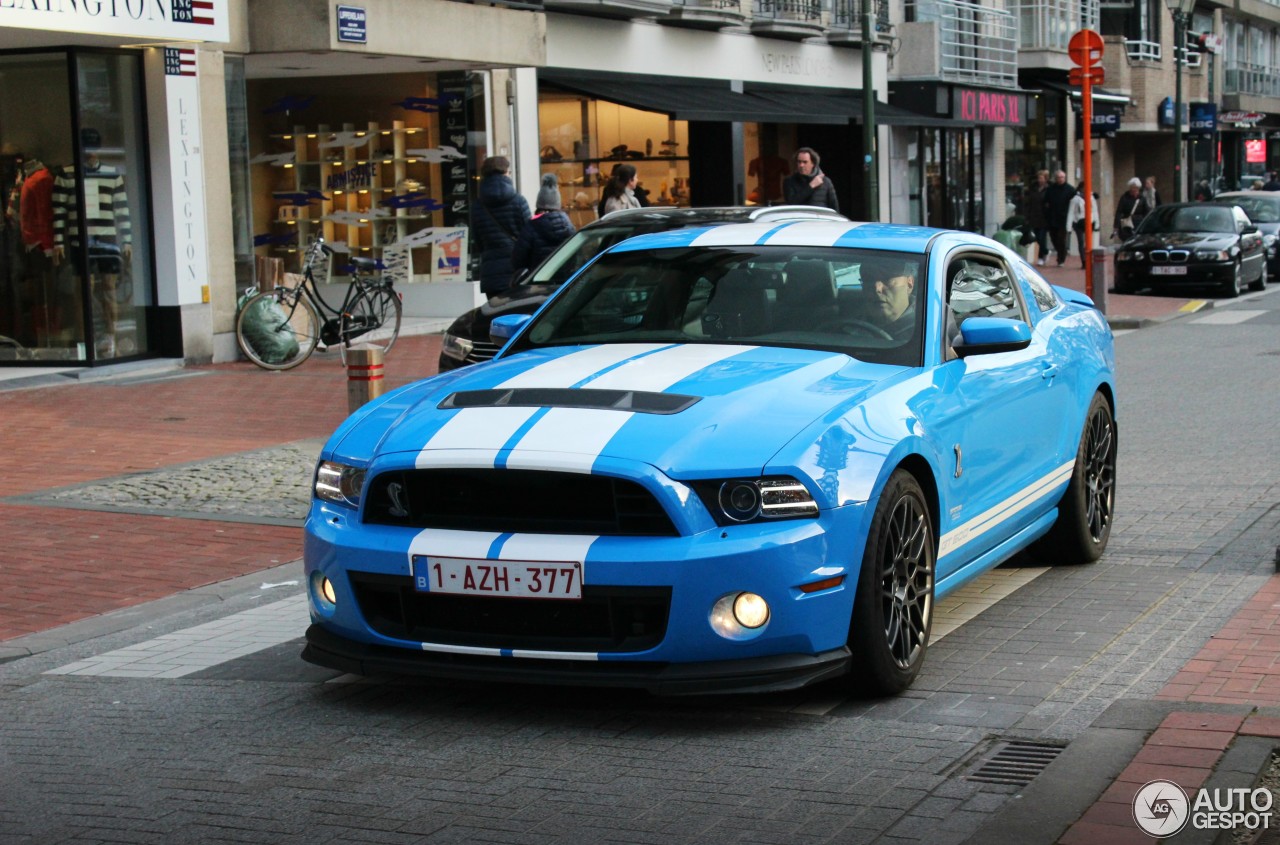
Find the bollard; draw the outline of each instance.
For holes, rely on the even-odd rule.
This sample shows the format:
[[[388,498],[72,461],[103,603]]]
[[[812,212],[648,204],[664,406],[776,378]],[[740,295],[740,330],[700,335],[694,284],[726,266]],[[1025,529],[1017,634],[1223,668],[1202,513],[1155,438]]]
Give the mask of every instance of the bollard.
[[[1111,262],[1112,250],[1107,247],[1097,247],[1091,252],[1092,270],[1092,298],[1099,311],[1105,315],[1108,311],[1107,302],[1107,294],[1112,284],[1112,266]]]
[[[353,413],[370,400],[383,394],[383,349],[376,347],[362,344],[349,347],[346,357],[348,380],[348,397],[349,413]]]

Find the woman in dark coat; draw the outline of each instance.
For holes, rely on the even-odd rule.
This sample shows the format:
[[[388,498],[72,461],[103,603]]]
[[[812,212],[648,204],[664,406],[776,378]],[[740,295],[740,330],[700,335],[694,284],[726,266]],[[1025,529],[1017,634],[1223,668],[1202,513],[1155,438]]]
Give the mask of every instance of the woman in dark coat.
[[[576,230],[568,215],[561,209],[561,199],[557,176],[553,173],[548,173],[543,176],[536,202],[536,210],[533,218],[525,223],[513,249],[512,258],[513,269],[517,271],[530,270],[536,267],[558,246],[572,235]]]
[[[482,292],[491,297],[501,294],[510,286],[513,274],[512,253],[516,241],[530,215],[527,202],[516,191],[507,173],[511,167],[508,159],[501,156],[486,158],[482,164],[478,204],[471,216],[473,242],[480,253],[480,280]]]

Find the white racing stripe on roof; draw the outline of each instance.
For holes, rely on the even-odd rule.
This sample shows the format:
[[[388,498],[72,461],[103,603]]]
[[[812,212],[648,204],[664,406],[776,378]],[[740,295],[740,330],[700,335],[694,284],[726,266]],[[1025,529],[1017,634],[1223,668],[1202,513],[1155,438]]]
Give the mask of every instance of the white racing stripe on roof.
[[[506,459],[505,466],[512,469],[554,469],[588,472],[609,441],[634,416],[631,412],[582,408],[552,408],[520,439]],[[756,347],[737,345],[687,345],[669,348],[641,358],[632,360],[584,384],[583,388],[644,391],[661,391],[714,364]],[[548,465],[548,455],[553,455],[553,465]]]
[[[825,222],[809,224],[802,227],[788,226],[777,231],[764,242],[767,246],[831,246],[850,231],[864,224],[849,222]]]

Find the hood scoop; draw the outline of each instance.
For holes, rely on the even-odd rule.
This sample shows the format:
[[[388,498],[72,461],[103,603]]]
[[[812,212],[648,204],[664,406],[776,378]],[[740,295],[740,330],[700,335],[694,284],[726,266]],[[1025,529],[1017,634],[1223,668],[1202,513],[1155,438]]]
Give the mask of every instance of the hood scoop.
[[[616,390],[562,388],[500,388],[457,392],[446,397],[437,407],[441,409],[457,409],[491,407],[521,407],[582,408],[666,415],[680,413],[700,401],[702,397],[656,392]]]

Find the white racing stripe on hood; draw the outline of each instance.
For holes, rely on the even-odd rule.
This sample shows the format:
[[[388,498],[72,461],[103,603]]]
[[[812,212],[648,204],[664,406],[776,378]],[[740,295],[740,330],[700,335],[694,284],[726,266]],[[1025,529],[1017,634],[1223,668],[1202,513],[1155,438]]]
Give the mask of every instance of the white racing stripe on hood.
[[[499,450],[539,409],[531,407],[488,407],[458,410],[431,438],[414,460],[417,468],[437,466],[476,468],[493,468]],[[663,348],[665,344],[618,344],[592,347],[568,354],[535,367],[504,382],[500,387],[569,387],[594,374],[635,356],[648,354]]]
[[[506,460],[506,467],[514,469],[553,469],[588,473],[611,438],[633,417],[633,413],[611,410],[572,408],[551,408],[521,439]],[[612,390],[661,391],[718,362],[754,348],[740,345],[687,345],[670,348],[624,364],[584,384],[583,388]],[[551,466],[546,453],[556,453]]]
[[[570,387],[599,372],[614,366],[627,359],[645,355],[663,348],[670,344],[607,344],[588,348],[564,356],[532,368],[500,384],[498,388],[565,388]],[[465,411],[458,416],[467,416]]]

